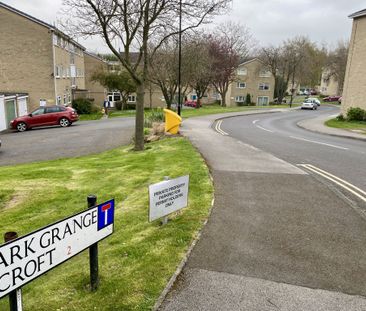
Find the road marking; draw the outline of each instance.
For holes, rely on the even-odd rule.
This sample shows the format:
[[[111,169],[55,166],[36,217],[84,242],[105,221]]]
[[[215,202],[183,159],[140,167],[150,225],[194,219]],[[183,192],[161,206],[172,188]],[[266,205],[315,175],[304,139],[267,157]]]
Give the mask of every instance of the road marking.
[[[275,133],[273,131],[266,129],[258,125],[256,125],[256,127],[265,131],[272,133]]]
[[[350,183],[332,174],[321,169],[310,164],[299,164],[297,165],[307,169],[329,180],[343,188],[353,194],[359,198],[363,201],[366,202],[366,192]]]
[[[225,132],[221,129],[222,121],[223,120],[219,120],[216,124],[215,129],[217,132],[224,136],[228,136],[229,134]]]
[[[339,146],[334,145],[321,142],[310,140],[303,138],[294,136],[290,136],[290,138],[291,138],[304,141],[317,144],[323,145],[339,149],[345,150],[349,150],[349,148],[347,148]]]
[[[261,120],[255,120],[251,123],[255,124]]]

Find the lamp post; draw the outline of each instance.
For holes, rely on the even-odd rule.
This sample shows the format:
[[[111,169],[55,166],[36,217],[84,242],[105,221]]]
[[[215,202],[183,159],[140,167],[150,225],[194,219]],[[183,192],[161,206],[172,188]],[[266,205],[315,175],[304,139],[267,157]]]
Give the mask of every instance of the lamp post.
[[[182,63],[181,65],[182,57],[182,51],[181,47],[182,43],[182,0],[180,0],[179,5],[179,29],[178,52],[178,114],[180,117],[181,113],[181,107],[182,103],[181,92],[181,69]]]

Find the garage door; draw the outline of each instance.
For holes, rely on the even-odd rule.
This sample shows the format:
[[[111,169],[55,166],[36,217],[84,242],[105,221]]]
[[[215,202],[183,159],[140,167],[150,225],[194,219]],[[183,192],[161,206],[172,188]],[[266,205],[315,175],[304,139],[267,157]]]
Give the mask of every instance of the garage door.
[[[7,127],[9,127],[9,125],[10,121],[16,118],[16,105],[15,100],[8,100],[6,101],[5,102],[5,113],[6,117]]]

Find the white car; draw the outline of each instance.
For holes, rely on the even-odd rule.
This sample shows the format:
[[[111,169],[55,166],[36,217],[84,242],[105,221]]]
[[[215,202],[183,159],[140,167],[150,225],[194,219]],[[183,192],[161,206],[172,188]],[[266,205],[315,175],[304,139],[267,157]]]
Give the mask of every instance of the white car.
[[[319,104],[320,106],[320,101],[316,99],[313,98],[309,98],[305,100],[302,104],[301,109],[309,109],[316,110],[318,106]]]

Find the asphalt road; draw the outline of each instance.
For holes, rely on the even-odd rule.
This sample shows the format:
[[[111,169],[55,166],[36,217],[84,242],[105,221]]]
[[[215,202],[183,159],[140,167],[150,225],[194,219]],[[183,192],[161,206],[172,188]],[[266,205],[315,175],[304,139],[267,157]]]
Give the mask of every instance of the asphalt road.
[[[227,119],[223,120],[221,128],[231,136],[245,143],[249,144],[269,153],[294,165],[303,164],[311,164],[341,178],[366,191],[366,142],[357,140],[331,136],[323,134],[311,132],[297,126],[297,123],[302,120],[313,118],[320,115],[336,115],[340,113],[338,107],[322,106],[317,111],[305,110],[294,110],[290,112],[240,117]]]
[[[134,129],[134,118],[114,118],[95,121],[88,121],[76,122],[72,126],[67,128],[55,127],[36,128],[22,133],[14,132],[1,133],[2,146],[0,148],[0,166],[40,161],[79,156],[96,153],[115,148],[119,146],[129,144],[132,138]]]

